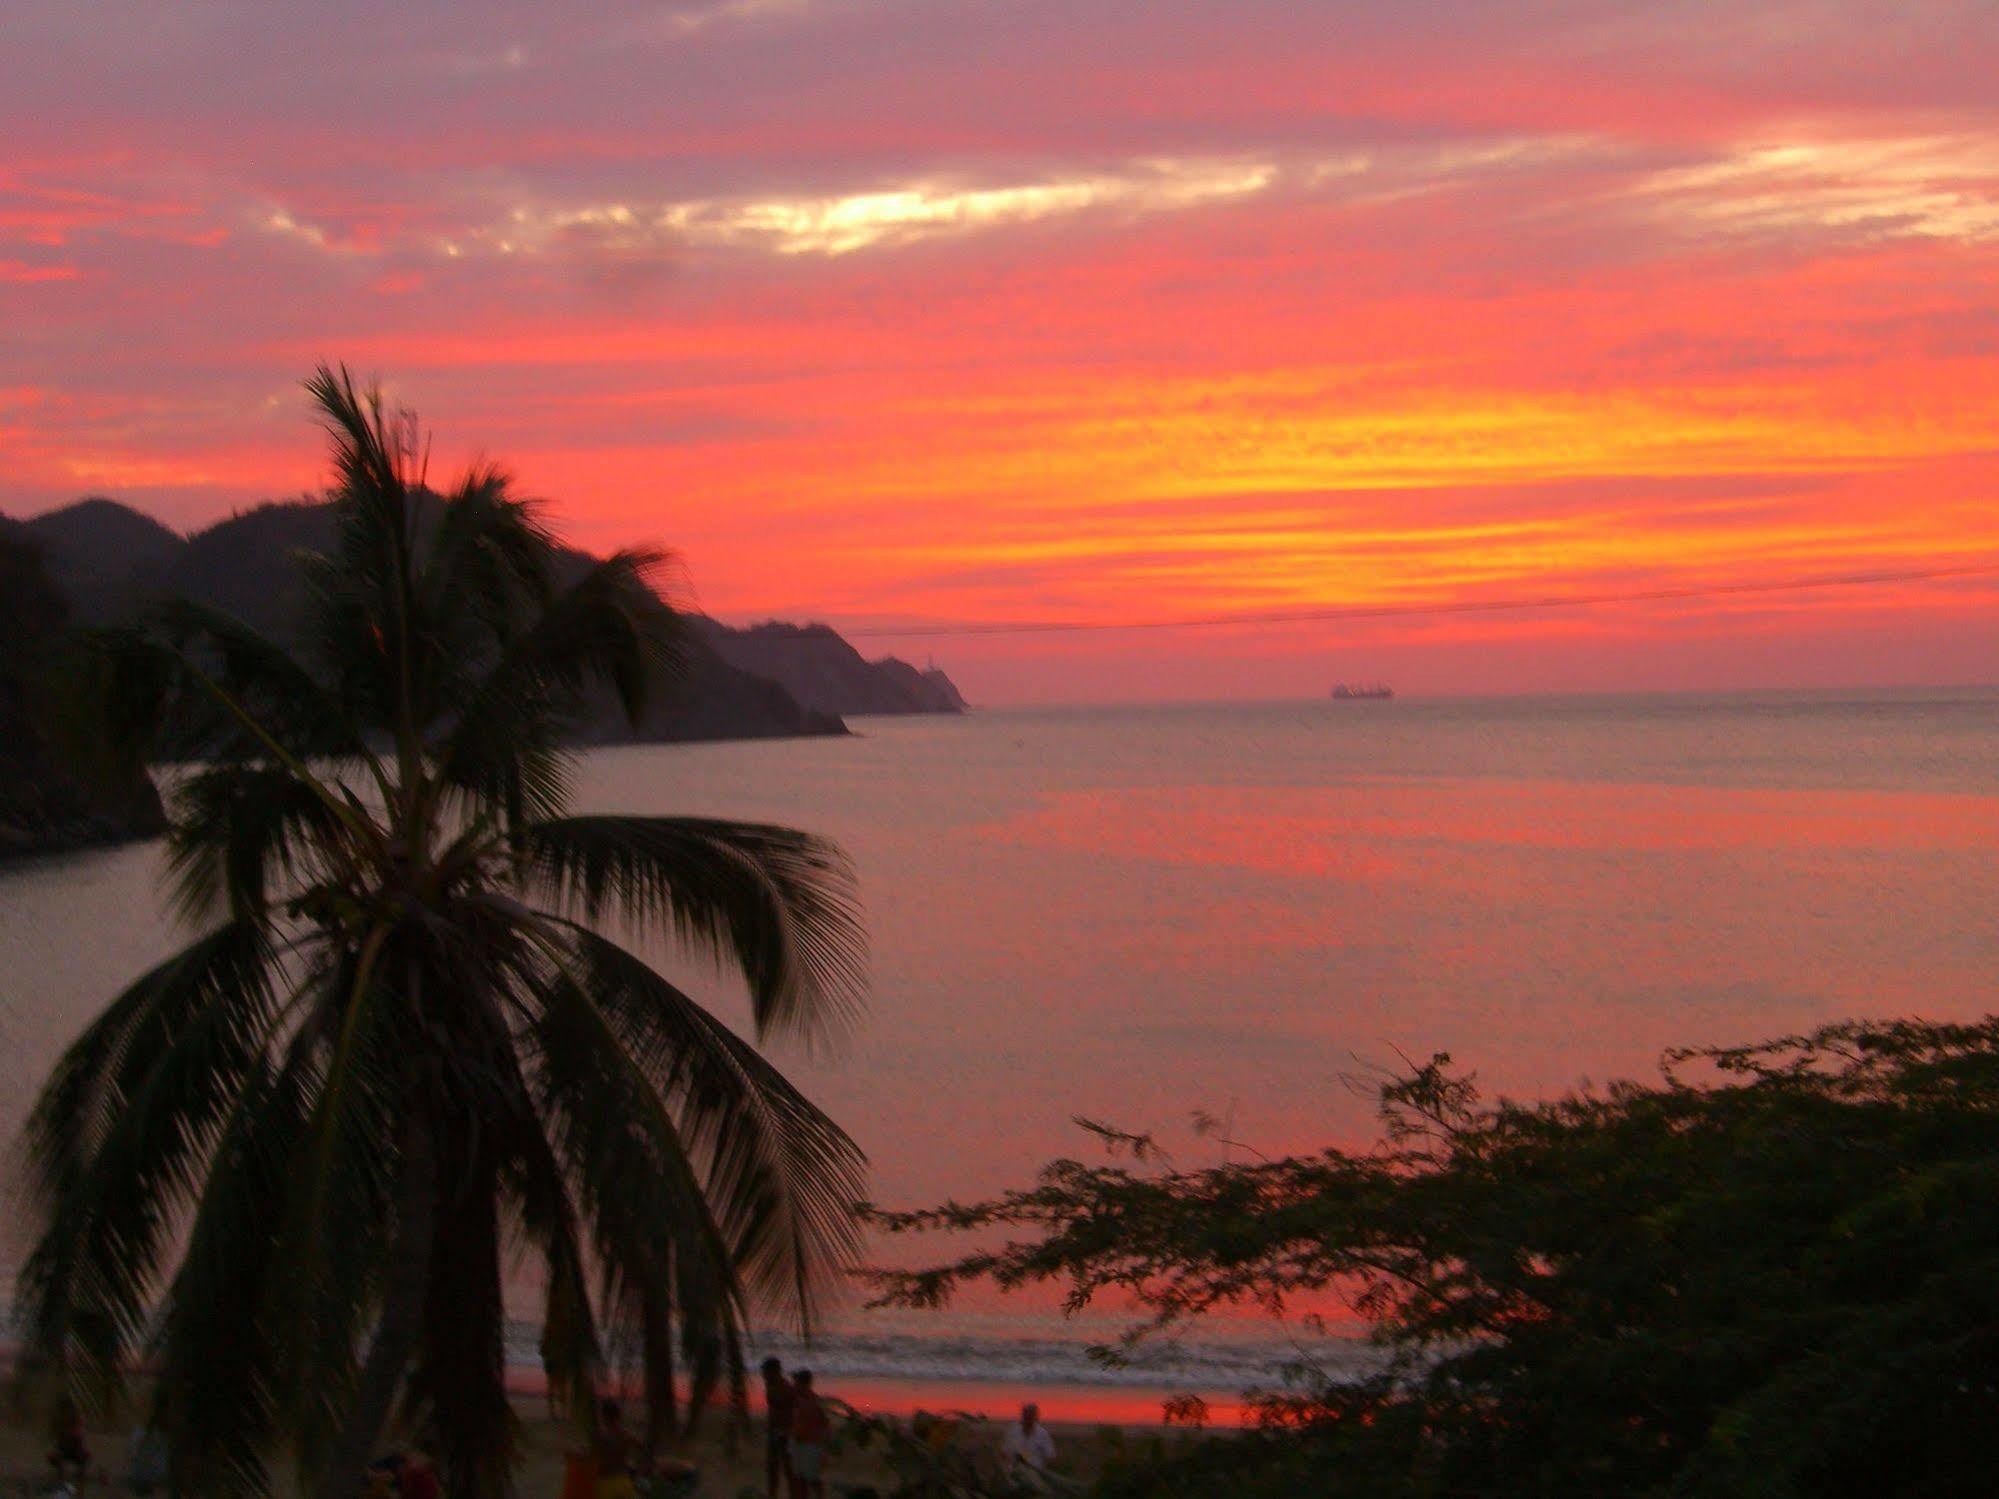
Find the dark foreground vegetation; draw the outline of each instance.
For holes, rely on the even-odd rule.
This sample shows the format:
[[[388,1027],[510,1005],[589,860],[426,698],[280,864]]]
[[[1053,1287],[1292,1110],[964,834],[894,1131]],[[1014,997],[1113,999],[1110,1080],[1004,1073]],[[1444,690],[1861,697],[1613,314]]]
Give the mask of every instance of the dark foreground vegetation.
[[[1097,1486],[1102,1499],[1608,1495],[1847,1496],[1989,1494],[1999,1465],[1999,1019],[1978,1024],[1850,1023],[1753,1047],[1673,1053],[1655,1085],[1623,1085],[1540,1104],[1486,1103],[1444,1056],[1380,1086],[1382,1140],[1376,1148],[1189,1170],[1170,1169],[1143,1138],[1119,1137],[1146,1160],[1103,1166],[1055,1162],[1033,1187],[987,1203],[875,1217],[891,1231],[1013,1230],[1008,1246],[884,1284],[891,1301],[934,1305],[967,1279],[1063,1283],[1076,1304],[1112,1294],[1135,1298],[1156,1329],[1245,1302],[1277,1311],[1315,1293],[1340,1292],[1370,1325],[1391,1367],[1365,1384],[1333,1384],[1304,1369],[1259,1399],[1260,1429],[1125,1462]]]
[[[503,1270],[523,1258],[544,1272],[540,1351],[556,1404],[588,1438],[613,1365],[631,1369],[646,1443],[671,1439],[712,1394],[742,1398],[745,1326],[752,1312],[802,1323],[853,1255],[859,1151],[757,1051],[623,943],[648,936],[704,953],[746,980],[757,1035],[836,1031],[860,1001],[862,938],[848,867],[836,849],[791,828],[699,818],[569,815],[567,748],[597,692],[634,717],[685,641],[647,584],[658,555],[634,550],[573,570],[502,471],[482,466],[441,494],[427,489],[415,422],[326,369],[310,384],[332,438],[337,479],[325,548],[297,559],[306,623],[290,641],[194,600],[166,601],[79,647],[76,689],[132,761],[182,760],[167,837],[168,868],[195,938],[108,1003],[56,1066],[28,1122],[26,1170],[35,1246],[18,1284],[27,1365],[45,1397],[105,1411],[136,1368],[155,1374],[147,1420],[169,1449],[176,1494],[257,1495],[290,1470],[310,1493],[353,1499],[384,1441],[416,1439],[435,1454],[453,1499],[510,1493],[519,1423],[507,1397]]]

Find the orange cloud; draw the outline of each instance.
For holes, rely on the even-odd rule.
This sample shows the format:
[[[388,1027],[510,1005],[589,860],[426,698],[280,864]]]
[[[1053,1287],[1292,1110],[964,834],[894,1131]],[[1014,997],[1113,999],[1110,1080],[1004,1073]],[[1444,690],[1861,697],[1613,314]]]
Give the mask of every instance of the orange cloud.
[[[683,547],[700,601],[722,615],[812,614],[857,628],[1023,621],[1083,624],[1372,604],[1448,603],[1969,564],[1999,555],[1999,166],[1988,83],[1999,40],[1928,0],[1892,26],[1837,0],[1797,0],[1725,14],[1687,4],[1392,8],[1168,0],[1149,22],[1063,10],[1064,48],[1041,44],[1053,0],[997,10],[942,5],[707,5],[667,27],[615,4],[575,25],[509,7],[477,43],[412,21],[407,60],[364,70],[369,28],[330,26],[311,60],[260,22],[234,39],[244,65],[221,73],[194,17],[168,24],[135,70],[111,37],[57,36],[91,107],[53,131],[42,78],[0,73],[0,124],[20,146],[0,176],[0,314],[27,401],[0,401],[1,509],[18,513],[105,488],[185,525],[317,482],[323,465],[294,381],[321,356],[380,373],[439,427],[441,463],[487,449],[510,461],[587,545],[656,537]],[[1419,683],[1578,685],[1607,680],[1937,678],[1999,656],[1999,605],[1974,582],[1219,635],[952,641],[975,695],[1315,690],[1327,650],[1360,648]]]

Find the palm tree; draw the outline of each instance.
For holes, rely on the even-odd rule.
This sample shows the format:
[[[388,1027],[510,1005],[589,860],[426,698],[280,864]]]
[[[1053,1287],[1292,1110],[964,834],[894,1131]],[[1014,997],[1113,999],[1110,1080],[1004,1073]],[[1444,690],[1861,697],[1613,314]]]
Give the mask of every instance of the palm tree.
[[[859,1005],[863,943],[847,864],[829,844],[782,827],[701,819],[565,815],[566,738],[594,692],[635,713],[649,676],[674,647],[671,618],[647,584],[660,555],[622,551],[565,584],[552,540],[497,468],[477,467],[446,495],[428,490],[415,420],[325,365],[308,384],[334,442],[336,542],[301,560],[307,602],[291,649],[218,612],[178,602],[103,643],[101,683],[118,742],[186,761],[167,846],[179,898],[203,934],[119,995],[61,1059],[33,1111],[26,1141],[41,1235],[19,1282],[26,1334],[81,1392],[102,1392],[142,1355],[157,1369],[156,1409],[185,1494],[264,1492],[284,1446],[318,1493],[351,1499],[386,1423],[398,1417],[430,1430],[454,1495],[506,1494],[513,1433],[504,1377],[503,1262],[520,1251],[546,1269],[540,1349],[555,1395],[586,1420],[612,1344],[636,1349],[656,1431],[674,1422],[676,1344],[694,1410],[727,1383],[740,1400],[746,1317],[757,1308],[809,1327],[821,1294],[853,1257],[862,1159],[854,1144],[749,1044],[598,926],[612,916],[741,970],[758,1035],[829,1036]]]

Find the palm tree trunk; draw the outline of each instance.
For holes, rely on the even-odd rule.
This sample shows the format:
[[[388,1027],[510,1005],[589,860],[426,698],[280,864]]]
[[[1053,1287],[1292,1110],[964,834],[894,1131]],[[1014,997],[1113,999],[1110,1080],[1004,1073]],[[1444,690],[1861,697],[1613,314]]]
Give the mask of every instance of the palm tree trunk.
[[[647,1418],[645,1439],[647,1457],[655,1456],[661,1443],[676,1435],[677,1415],[674,1375],[673,1324],[670,1304],[665,1303],[664,1294],[658,1299],[646,1297],[640,1310],[643,1319],[642,1350]]]
[[[419,1108],[411,1117],[398,1188],[396,1235],[387,1274],[383,1303],[371,1345],[358,1377],[346,1422],[335,1443],[320,1486],[321,1499],[354,1499],[364,1491],[368,1467],[420,1334],[422,1309],[436,1228],[437,1165],[435,1139]]]
[[[500,1188],[495,1168],[489,1161],[472,1169],[464,1186],[450,1192],[437,1223],[417,1361],[420,1391],[435,1425],[433,1453],[443,1474],[445,1492],[455,1499],[494,1499],[509,1492],[515,1444],[514,1418],[505,1387],[505,1314],[501,1272]]]

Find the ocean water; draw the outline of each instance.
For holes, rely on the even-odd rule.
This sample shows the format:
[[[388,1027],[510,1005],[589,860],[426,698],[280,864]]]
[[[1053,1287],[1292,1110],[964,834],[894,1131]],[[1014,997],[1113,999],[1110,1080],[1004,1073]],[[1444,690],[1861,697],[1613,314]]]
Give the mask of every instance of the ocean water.
[[[858,865],[872,940],[872,1007],[858,1032],[830,1053],[778,1058],[869,1152],[877,1201],[919,1206],[1025,1184],[1048,1158],[1097,1154],[1077,1114],[1155,1133],[1182,1165],[1370,1138],[1371,1104],[1353,1080],[1399,1059],[1448,1050],[1492,1091],[1520,1095],[1651,1072],[1667,1045],[1761,1039],[1843,1016],[1986,1014],[1999,961],[1999,690],[1278,704],[978,713],[959,719],[858,720],[852,739],[601,750],[580,765],[577,801],[586,809],[717,814],[789,822],[839,839]],[[1081,1350],[1123,1325],[1114,1310],[1073,1322],[1046,1296],[979,1296],[938,1314],[842,1312],[810,1357],[831,1389],[949,1390],[956,1404],[1060,1385],[1074,1410],[1130,1416],[1168,1390],[1234,1390],[1298,1351],[1360,1363],[1366,1351],[1248,1322],[1214,1326],[1140,1368],[1098,1369]],[[158,899],[158,850],[131,848],[54,859],[0,873],[0,1129],[11,1139],[35,1084],[87,1015],[175,938]],[[745,1006],[727,979],[658,955],[737,1024]],[[904,1264],[951,1248],[894,1243],[876,1252]],[[1197,1109],[1226,1122],[1229,1146],[1189,1127]]]

